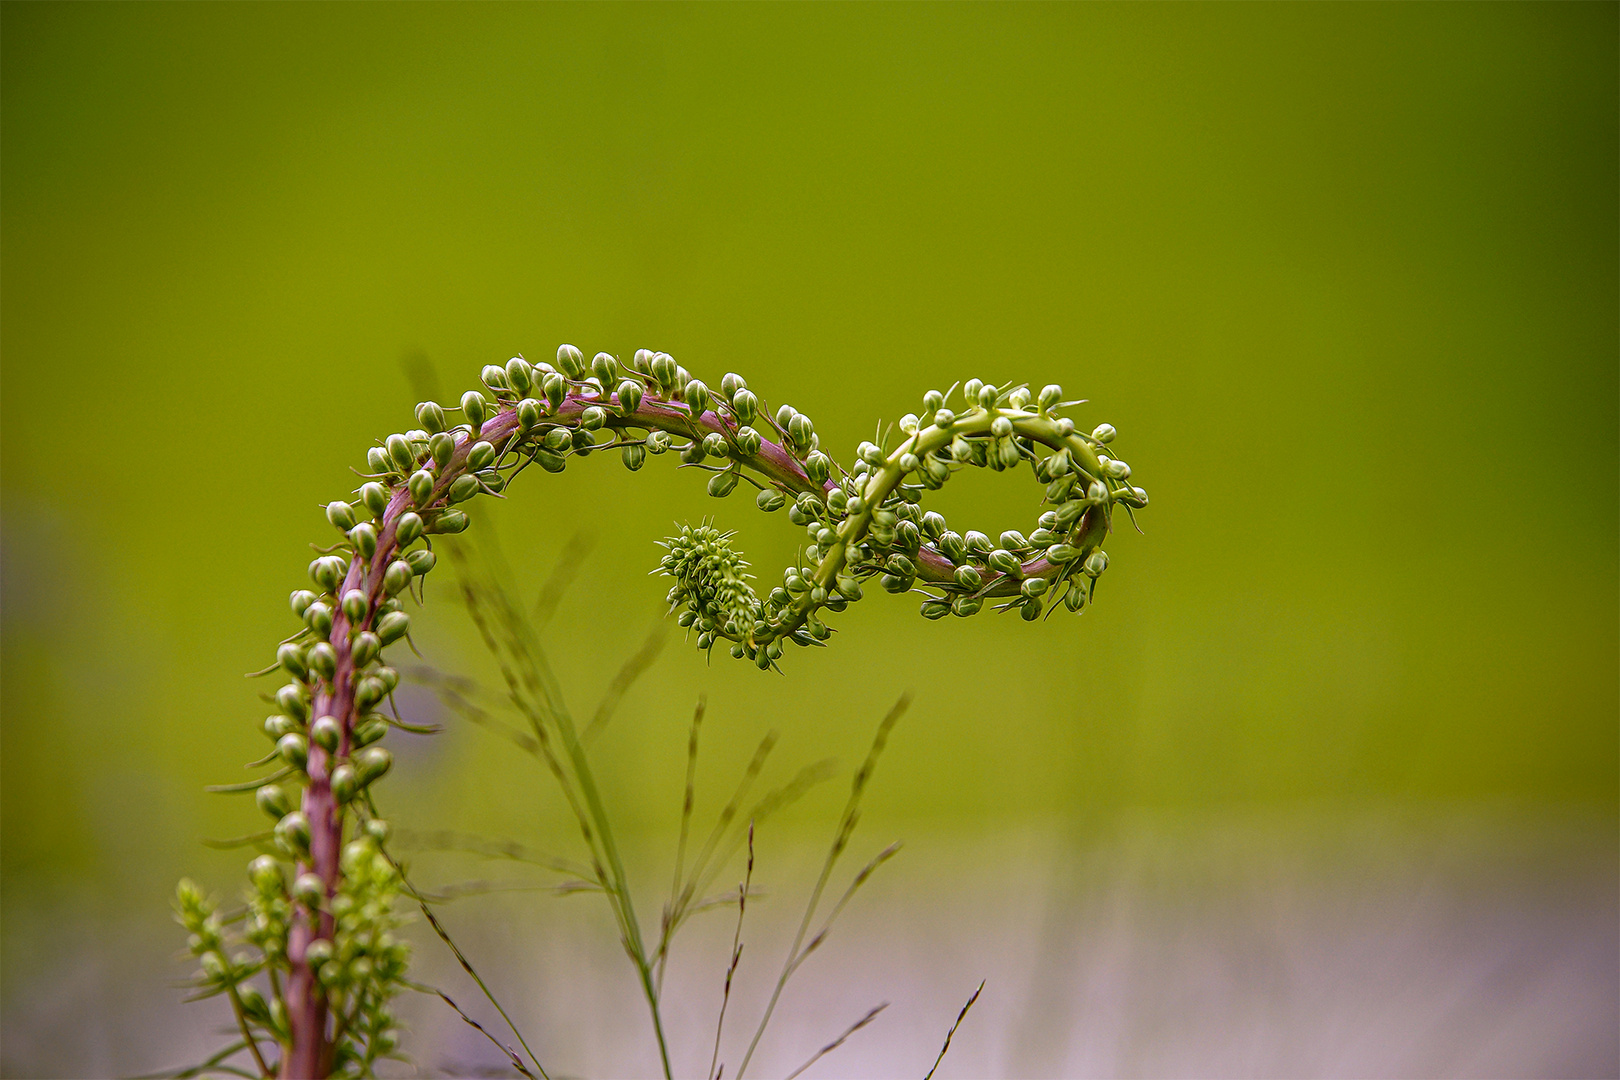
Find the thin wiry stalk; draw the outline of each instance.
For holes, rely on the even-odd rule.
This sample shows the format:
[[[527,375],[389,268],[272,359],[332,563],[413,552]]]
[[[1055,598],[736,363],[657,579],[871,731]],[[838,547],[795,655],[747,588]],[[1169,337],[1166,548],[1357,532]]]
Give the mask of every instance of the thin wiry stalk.
[[[661,652],[666,640],[666,630],[661,625],[654,627],[639,650],[626,660],[603,696],[594,715],[581,737],[581,742],[588,746],[606,726],[628,689],[652,664]]]
[[[471,963],[434,914],[429,903],[410,881],[403,866],[384,847],[380,849],[398,874],[401,883],[405,889],[417,902],[421,911],[436,935],[451,951],[462,968],[474,981],[511,1030],[544,1080],[549,1080],[549,1076],[509,1015]]]
[[[680,825],[670,898],[664,909],[659,947],[657,951],[657,987],[661,994],[668,953],[669,942],[675,928],[673,922],[681,891],[690,825],[695,803],[695,777],[700,731],[707,700],[700,696],[694,711],[689,731],[684,792]]]
[[[722,1003],[717,1020],[714,1044],[708,1076],[713,1080],[717,1080],[717,1065],[725,1015],[734,976],[740,961],[742,947],[740,937],[755,859],[754,838],[754,824],[751,820],[747,832],[747,848],[748,854],[744,880],[739,887],[738,898],[738,917],[734,933],[733,947],[725,979]]]
[[[837,862],[846,847],[858,820],[861,799],[893,727],[909,706],[910,697],[908,693],[899,699],[880,723],[866,758],[853,777],[851,793],[840,819],[834,839],[816,884],[806,905],[806,909],[771,996],[737,1073],[738,1080],[745,1076],[747,1067],[769,1022],[787,981],[796,968],[801,955],[800,951],[823,892]]]
[[[925,1076],[923,1080],[931,1080],[940,1064],[950,1047],[953,1036],[982,992],[985,982],[981,981],[962,1009],[946,1035],[943,1045],[933,1065]]]
[[[463,593],[487,646],[495,656],[515,706],[527,716],[546,761],[574,811],[606,889],[624,947],[636,970],[649,1010],[665,1076],[672,1076],[657,987],[635,911],[627,874],[589,762],[532,626],[498,582],[490,579],[476,586],[463,576]],[[498,638],[484,604],[492,608],[502,634]],[[562,744],[562,758],[552,751],[552,735]],[[465,574],[466,555],[455,555]],[[610,715],[612,706],[604,706],[597,714]],[[498,553],[486,552],[486,559],[498,558]]]
[[[852,1035],[872,1022],[881,1012],[887,1008],[889,1003],[885,1002],[873,1008],[832,1042],[824,1046],[809,1059],[787,1076],[784,1080],[794,1080],[819,1060],[840,1046]]]
[[[435,994],[453,1009],[465,1022],[476,1030],[506,1055],[514,1068],[524,1077],[534,1078],[534,1074],[530,1072],[522,1060],[511,1047],[502,1043],[492,1034],[467,1013],[445,992],[436,988],[421,986],[417,990]]]

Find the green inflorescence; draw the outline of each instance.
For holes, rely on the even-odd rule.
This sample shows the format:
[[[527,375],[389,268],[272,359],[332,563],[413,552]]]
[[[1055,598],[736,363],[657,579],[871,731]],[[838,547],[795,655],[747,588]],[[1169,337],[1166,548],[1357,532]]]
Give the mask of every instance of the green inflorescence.
[[[437,564],[432,538],[470,527],[464,503],[501,492],[529,465],[560,473],[575,459],[613,448],[630,471],[673,450],[683,466],[708,472],[708,494],[724,498],[747,482],[761,511],[785,513],[807,538],[779,584],[757,594],[731,536],[706,523],[668,537],[658,571],[675,579],[667,599],[705,652],[724,642],[733,656],[773,670],[787,645],[824,645],[833,631],[825,619],[861,599],[869,583],[891,593],[918,592],[925,618],[971,617],[988,606],[1033,620],[1057,609],[1085,610],[1109,561],[1102,547],[1119,507],[1130,515],[1149,501],[1115,451],[1116,430],[1106,423],[1078,432],[1059,388],[969,381],[922,397],[921,407],[860,445],[847,469],[824,451],[812,420],[786,404],[772,411],[739,374],[726,374],[716,388],[694,378],[667,353],[640,350],[628,361],[563,345],[552,363],[514,359],[482,370],[482,388],[468,391],[456,406],[420,403],[414,428],[390,435],[369,450],[361,486],[322,509],[339,538],[308,565],[311,585],[290,596],[299,628],[279,645],[272,668],[287,677],[263,726],[280,769],[260,782],[221,790],[252,790],[274,822],[250,868],[251,889],[243,929],[229,932],[193,885],[182,883],[177,904],[200,962],[202,991],[230,995],[246,1049],[266,1075],[364,1075],[395,1047],[388,1002],[403,976],[406,952],[389,935],[398,874],[382,849],[388,826],[376,817],[370,787],[393,762],[379,742],[399,719],[382,713],[399,679],[383,652],[410,634],[405,602]],[[961,470],[1026,471],[1040,487],[1042,509],[1029,533],[957,531],[921,503]],[[252,948],[245,958],[229,953],[234,943]]]

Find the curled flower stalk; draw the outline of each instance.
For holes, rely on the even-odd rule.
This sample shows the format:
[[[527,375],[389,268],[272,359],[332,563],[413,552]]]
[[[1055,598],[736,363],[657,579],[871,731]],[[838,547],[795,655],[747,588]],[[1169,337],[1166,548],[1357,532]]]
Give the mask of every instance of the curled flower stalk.
[[[1109,561],[1102,548],[1118,506],[1130,512],[1148,504],[1128,465],[1110,453],[1116,432],[1106,423],[1085,435],[1065,416],[1059,387],[992,386],[975,379],[946,393],[928,391],[919,411],[860,447],[847,470],[823,451],[812,421],[786,404],[772,413],[739,375],[727,374],[713,390],[663,353],[640,350],[627,362],[564,345],[552,364],[515,359],[483,368],[481,389],[468,391],[455,408],[424,401],[416,410],[417,428],[389,436],[368,452],[363,485],[324,510],[339,536],[308,568],[313,586],[290,597],[301,628],[280,644],[272,669],[288,677],[264,726],[278,770],[247,786],[276,824],[259,836],[241,937],[255,952],[228,957],[220,917],[194,886],[184,882],[177,905],[201,964],[200,993],[229,995],[241,1030],[240,1046],[264,1076],[366,1075],[397,1043],[388,1001],[403,984],[407,952],[391,935],[400,872],[384,850],[389,828],[377,815],[370,788],[392,765],[382,740],[398,720],[382,711],[399,679],[383,656],[411,627],[403,602],[436,566],[432,539],[470,526],[463,503],[504,489],[531,464],[558,473],[574,460],[615,449],[632,472],[666,452],[709,474],[708,494],[722,498],[748,483],[762,511],[781,511],[806,532],[807,542],[778,585],[757,593],[730,535],[710,525],[688,526],[667,540],[657,571],[674,579],[667,600],[706,653],[718,646],[766,671],[778,667],[786,645],[824,646],[833,632],[826,619],[860,600],[872,579],[890,593],[919,592],[925,618],[975,615],[988,604],[1033,620],[1058,608],[1083,611]],[[1031,533],[955,531],[921,503],[968,466],[1031,473],[1042,487],[1042,511]]]

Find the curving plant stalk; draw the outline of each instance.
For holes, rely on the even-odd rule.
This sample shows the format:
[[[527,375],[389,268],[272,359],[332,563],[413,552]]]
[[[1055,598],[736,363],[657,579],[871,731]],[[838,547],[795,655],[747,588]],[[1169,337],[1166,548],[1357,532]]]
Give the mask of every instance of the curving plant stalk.
[[[531,463],[559,473],[570,459],[617,448],[626,467],[640,470],[647,456],[677,450],[683,464],[709,470],[708,492],[722,498],[747,480],[762,511],[787,510],[810,540],[779,586],[757,595],[730,535],[705,524],[667,539],[659,570],[675,580],[667,599],[705,652],[724,642],[734,657],[775,668],[786,645],[824,645],[832,632],[824,617],[859,599],[871,578],[891,593],[922,592],[924,617],[972,616],[989,601],[1030,621],[1058,607],[1083,610],[1108,562],[1102,548],[1116,504],[1130,511],[1148,503],[1125,462],[1108,454],[1116,432],[1106,423],[1085,435],[1065,416],[1059,387],[990,386],[974,379],[946,393],[928,391],[921,411],[861,447],[848,471],[822,451],[811,420],[785,404],[772,415],[739,375],[726,374],[717,394],[663,353],[640,350],[628,364],[601,352],[588,365],[579,349],[564,344],[553,365],[518,359],[482,370],[483,390],[468,391],[455,410],[428,401],[416,407],[418,429],[392,435],[368,452],[368,473],[354,500],[327,504],[326,517],[342,536],[309,566],[314,589],[296,590],[290,600],[303,628],[280,644],[274,666],[291,679],[274,694],[279,711],[264,722],[281,768],[236,790],[253,790],[276,827],[249,839],[266,849],[252,864],[241,938],[258,952],[227,956],[225,921],[194,885],[182,881],[176,905],[202,967],[199,994],[228,994],[243,1038],[231,1052],[249,1051],[260,1073],[299,1078],[365,1074],[396,1045],[388,1003],[404,980],[407,952],[392,936],[394,900],[403,883],[382,846],[388,835],[368,788],[392,763],[379,741],[397,721],[377,711],[399,680],[381,655],[410,629],[402,599],[435,565],[432,536],[465,531],[470,521],[460,504],[481,494],[497,495]],[[1031,533],[955,533],[920,501],[964,466],[1030,471],[1043,486],[1045,510]],[[626,911],[624,933],[639,936],[633,914]],[[262,974],[268,998],[251,982]]]

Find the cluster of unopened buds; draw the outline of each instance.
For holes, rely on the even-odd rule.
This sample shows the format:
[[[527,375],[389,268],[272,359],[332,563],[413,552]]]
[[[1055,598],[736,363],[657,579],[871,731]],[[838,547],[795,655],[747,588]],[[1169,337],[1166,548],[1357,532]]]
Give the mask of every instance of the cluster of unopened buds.
[[[403,600],[436,565],[432,537],[467,530],[466,501],[502,492],[530,463],[560,473],[571,459],[615,448],[628,470],[639,470],[649,456],[675,452],[683,465],[708,471],[708,494],[724,498],[747,482],[764,512],[782,511],[807,534],[798,560],[764,596],[757,595],[729,533],[701,524],[667,539],[659,571],[675,579],[667,600],[706,652],[724,642],[733,656],[772,669],[788,643],[819,646],[833,633],[824,618],[859,600],[873,578],[888,593],[920,592],[924,617],[971,616],[989,605],[1033,620],[1059,606],[1084,610],[1109,562],[1102,548],[1118,505],[1130,512],[1148,504],[1125,462],[1112,455],[1113,426],[1077,432],[1058,386],[990,385],[977,379],[923,396],[922,407],[860,446],[847,470],[823,451],[812,421],[787,404],[771,411],[739,375],[727,374],[715,389],[694,378],[667,353],[640,350],[627,362],[563,345],[554,364],[518,358],[482,369],[482,389],[467,391],[457,406],[417,405],[417,428],[389,436],[368,452],[364,480],[352,498],[327,503],[324,515],[341,536],[308,567],[312,586],[290,596],[301,628],[279,645],[275,666],[291,680],[274,694],[277,710],[263,725],[282,767],[258,786],[258,802],[276,821],[251,869],[249,935],[273,977],[271,1005],[237,991],[242,981],[222,959],[244,1028],[281,1044],[294,1074],[361,1068],[393,1046],[385,1003],[405,964],[377,906],[396,887],[368,786],[391,768],[390,753],[377,743],[401,720],[383,710],[399,679],[382,654],[410,632]],[[921,509],[923,497],[969,466],[1009,472],[1027,467],[1043,489],[1043,510],[1031,532],[954,532],[939,514]],[[206,927],[208,916],[192,890],[181,899],[184,922]],[[351,914],[372,913],[358,930]]]

